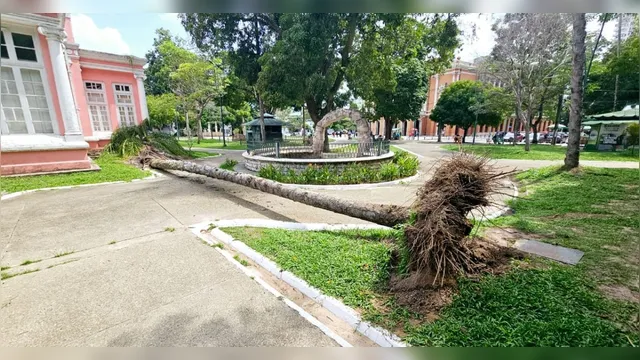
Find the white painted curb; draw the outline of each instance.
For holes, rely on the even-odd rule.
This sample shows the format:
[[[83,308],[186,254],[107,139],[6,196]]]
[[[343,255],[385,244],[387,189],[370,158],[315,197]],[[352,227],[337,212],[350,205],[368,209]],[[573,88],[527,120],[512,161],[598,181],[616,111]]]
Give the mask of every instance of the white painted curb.
[[[21,196],[27,194],[41,191],[45,191],[78,188],[85,187],[90,187],[106,185],[118,184],[129,183],[126,181],[114,181],[112,182],[106,182],[90,184],[86,184],[54,187],[35,189],[22,191],[3,195],[0,197],[0,201],[6,200]],[[136,182],[153,179],[165,176],[160,173],[154,170],[150,170],[153,175],[140,179],[134,179],[128,182]]]
[[[353,347],[350,343],[329,328],[312,315],[307,312],[292,301],[284,296],[274,288],[268,284],[263,280],[258,272],[252,270],[241,264],[233,258],[229,252],[219,248],[214,248],[222,255],[244,273],[276,297],[284,302],[288,306],[300,314],[305,319],[315,326],[325,334],[338,343],[342,347]],[[207,229],[210,223],[201,223],[191,226],[192,232],[199,238],[210,245],[216,245],[210,238],[202,235],[201,231]]]
[[[297,184],[279,183],[285,187],[296,188],[314,189],[323,190],[354,190],[369,189],[388,186],[397,185],[401,183],[408,183],[413,181],[419,178],[423,174],[419,171],[414,175],[409,177],[396,180],[392,181],[377,183],[360,184],[342,185],[315,185]]]
[[[391,144],[391,146],[397,147],[403,151],[407,152],[419,158],[424,158],[424,156],[411,151],[404,148],[402,146]]]
[[[505,214],[512,209],[507,205],[505,205],[498,210],[494,212],[493,213],[482,217],[481,221],[492,220],[504,215]],[[510,181],[510,183],[514,191],[512,197],[513,200],[519,196],[519,191],[515,183],[514,183]]]
[[[265,257],[220,229],[226,227],[236,227],[245,226],[271,228],[278,228],[294,230],[328,230],[332,231],[350,229],[390,229],[381,225],[353,224],[343,224],[335,225],[319,223],[296,223],[257,219],[241,219],[239,220],[226,220],[216,221],[212,223],[216,227],[211,232],[212,236],[230,246],[288,284],[307,296],[342,320],[346,322],[354,329],[370,339],[381,347],[408,347],[399,338],[388,331],[363,321],[354,309],[347,306],[337,299],[324,295],[320,290],[313,287],[293,274],[278,267],[276,263]]]

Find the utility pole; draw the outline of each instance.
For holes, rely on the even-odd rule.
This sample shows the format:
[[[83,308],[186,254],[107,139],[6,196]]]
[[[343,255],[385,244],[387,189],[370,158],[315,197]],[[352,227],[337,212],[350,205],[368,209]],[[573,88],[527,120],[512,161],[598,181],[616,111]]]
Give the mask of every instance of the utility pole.
[[[475,117],[474,128],[472,141],[472,145],[475,145],[476,135],[477,126],[478,118],[478,112],[476,112]]]
[[[223,147],[224,147],[228,146],[226,145],[225,128],[223,117],[222,98],[221,96],[220,99],[220,119],[222,126],[222,133],[223,143]]]
[[[617,54],[617,58],[619,58],[620,54],[621,37],[622,23],[622,14],[618,14],[618,22],[617,43],[617,51],[616,49]],[[616,109],[617,103],[617,95],[619,84],[619,76],[620,75],[616,74],[615,79],[614,97],[613,106],[613,111],[617,110]]]

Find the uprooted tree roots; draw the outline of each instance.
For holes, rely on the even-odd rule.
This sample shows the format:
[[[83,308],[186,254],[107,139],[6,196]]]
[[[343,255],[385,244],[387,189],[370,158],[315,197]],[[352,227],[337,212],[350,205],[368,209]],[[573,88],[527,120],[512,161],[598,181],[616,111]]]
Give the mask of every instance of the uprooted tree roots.
[[[432,178],[424,184],[418,192],[413,208],[415,216],[414,222],[405,228],[405,232],[410,255],[410,272],[429,274],[434,284],[438,282],[442,284],[445,278],[462,273],[473,273],[486,266],[486,261],[492,257],[491,250],[484,248],[480,251],[477,245],[469,238],[473,225],[468,218],[470,211],[478,207],[490,205],[491,197],[499,187],[499,180],[510,173],[499,172],[488,163],[488,159],[465,153],[457,153],[439,164]]]

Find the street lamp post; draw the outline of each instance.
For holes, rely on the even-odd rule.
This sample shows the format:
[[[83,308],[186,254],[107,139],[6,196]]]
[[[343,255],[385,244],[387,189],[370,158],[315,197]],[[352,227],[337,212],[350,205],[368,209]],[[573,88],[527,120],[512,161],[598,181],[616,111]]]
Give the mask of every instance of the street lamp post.
[[[472,141],[472,145],[475,145],[476,135],[477,126],[478,118],[478,113],[477,110],[475,115],[474,129]]]
[[[224,147],[228,146],[226,145],[225,128],[223,116],[222,101],[222,97],[220,97],[220,118],[222,126],[222,133],[223,143],[223,147]]]

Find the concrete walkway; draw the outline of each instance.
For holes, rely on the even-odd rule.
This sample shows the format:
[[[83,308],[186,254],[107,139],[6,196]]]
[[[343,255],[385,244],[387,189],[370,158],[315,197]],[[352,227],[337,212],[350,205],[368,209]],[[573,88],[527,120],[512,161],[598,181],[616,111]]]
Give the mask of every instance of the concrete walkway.
[[[187,227],[192,224],[218,219],[257,218],[304,222],[363,223],[358,220],[303,205],[236,185],[208,179],[181,179],[171,175],[150,181],[34,193],[3,201],[0,207],[0,262],[6,275],[31,270],[39,270],[2,280],[0,287],[0,331],[3,345],[14,346],[336,346],[335,342],[232,265],[217,252],[200,242]],[[39,262],[21,266],[27,260]]]

